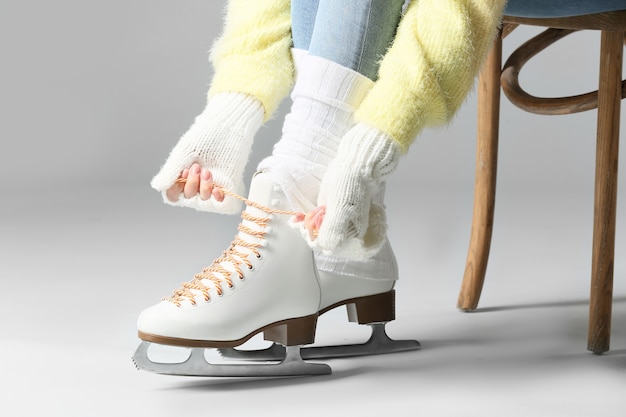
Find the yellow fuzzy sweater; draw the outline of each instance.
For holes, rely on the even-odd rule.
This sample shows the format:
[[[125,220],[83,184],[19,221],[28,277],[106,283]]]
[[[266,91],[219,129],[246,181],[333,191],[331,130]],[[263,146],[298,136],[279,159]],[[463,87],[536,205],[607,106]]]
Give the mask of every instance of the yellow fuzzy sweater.
[[[423,128],[443,124],[449,121],[461,105],[469,92],[496,33],[506,0],[412,0],[402,18],[394,41],[381,62],[378,79],[356,112],[355,119],[378,129],[390,136],[406,151]],[[292,45],[291,38],[290,0],[230,0],[227,7],[224,31],[212,49],[211,58],[215,71],[208,96],[223,92],[239,92],[253,95],[264,105],[266,118],[269,118],[292,87],[294,74],[290,50]]]

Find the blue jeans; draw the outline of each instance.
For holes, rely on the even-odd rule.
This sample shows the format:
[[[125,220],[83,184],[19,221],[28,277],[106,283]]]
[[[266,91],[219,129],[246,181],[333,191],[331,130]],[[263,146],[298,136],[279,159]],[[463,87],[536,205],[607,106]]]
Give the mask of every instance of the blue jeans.
[[[293,46],[298,49],[308,50],[310,54],[324,58],[356,71],[372,80],[376,80],[379,63],[393,40],[401,17],[404,0],[292,0],[291,5]]]

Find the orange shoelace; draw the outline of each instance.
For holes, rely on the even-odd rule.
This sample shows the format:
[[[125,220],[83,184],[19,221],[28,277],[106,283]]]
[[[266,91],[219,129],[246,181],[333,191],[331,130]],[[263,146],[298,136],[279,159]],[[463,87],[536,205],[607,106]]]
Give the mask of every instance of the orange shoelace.
[[[213,261],[212,265],[203,269],[200,273],[195,274],[192,280],[181,284],[180,288],[174,291],[173,295],[163,298],[163,300],[171,302],[180,308],[183,301],[187,300],[193,305],[197,304],[195,297],[200,293],[206,302],[210,301],[209,290],[214,289],[218,296],[223,294],[223,285],[233,289],[233,273],[240,281],[244,277],[242,268],[252,269],[253,265],[247,257],[253,255],[258,258],[262,257],[259,250],[263,245],[262,240],[266,233],[265,229],[271,219],[271,214],[288,215],[297,216],[303,214],[298,212],[271,208],[255,202],[224,189],[220,188],[224,194],[242,201],[248,206],[256,208],[266,213],[268,217],[260,217],[251,215],[244,210],[241,215],[242,221],[238,227],[238,233],[228,249],[223,252],[221,256]],[[254,244],[241,238],[240,233],[256,238]],[[245,225],[244,220],[258,225],[260,230],[255,230]],[[176,183],[184,183],[187,179],[179,178]],[[225,268],[224,263],[230,264],[232,269]],[[209,281],[208,286],[202,282]]]

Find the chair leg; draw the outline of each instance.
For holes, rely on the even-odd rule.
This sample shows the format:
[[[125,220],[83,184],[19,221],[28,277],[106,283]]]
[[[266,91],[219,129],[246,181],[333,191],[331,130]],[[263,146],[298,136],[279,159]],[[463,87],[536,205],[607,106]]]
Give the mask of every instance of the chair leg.
[[[500,91],[500,83],[502,52],[502,39],[500,35],[496,40],[492,49],[482,69],[478,84],[478,117],[476,163],[476,171],[472,228],[465,271],[457,303],[458,308],[465,311],[476,309],[478,304],[485,277],[491,241],[494,215],[499,123]]]
[[[619,138],[623,47],[624,32],[603,31],[601,37],[601,57],[598,106],[598,116],[596,162],[596,173],[594,199],[594,220],[589,328],[588,337],[588,350],[600,354],[609,350],[612,307],[616,213]]]

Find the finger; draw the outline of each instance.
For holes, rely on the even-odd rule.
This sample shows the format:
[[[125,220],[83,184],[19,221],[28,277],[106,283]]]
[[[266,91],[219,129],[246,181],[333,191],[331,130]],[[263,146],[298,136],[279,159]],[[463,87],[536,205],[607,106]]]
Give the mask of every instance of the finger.
[[[306,213],[305,218],[306,219],[313,219],[316,215],[322,208],[320,205],[312,210]]]
[[[184,185],[183,183],[175,182],[171,187],[166,190],[166,195],[167,199],[171,202],[175,202],[179,200],[179,196],[183,191]],[[190,169],[184,169],[181,174],[180,178],[187,178]]]
[[[316,207],[316,208],[306,213],[303,220],[311,222],[317,217],[321,210],[322,210],[326,209],[320,206],[321,207]]]
[[[173,186],[166,190],[166,198],[171,202],[177,202],[179,198],[180,193],[182,192],[183,188],[182,184],[174,184]]]
[[[219,187],[214,187],[212,193],[214,199],[219,202],[223,202],[225,197],[224,191]]]
[[[200,198],[203,200],[207,200],[211,197],[214,187],[212,176],[210,170],[206,169],[202,169],[200,176],[200,188],[199,186]]]
[[[315,214],[313,221],[313,225],[314,229],[315,232],[319,232],[326,213],[326,209],[325,207],[321,207],[319,211]]]
[[[318,230],[316,227],[317,219],[316,221],[318,215],[320,211],[320,207],[318,207],[313,210],[308,212],[304,217],[304,227],[308,232],[310,240],[314,240],[317,238]]]
[[[188,175],[187,180],[184,186],[184,191],[183,191],[185,198],[190,198],[198,194],[199,190],[200,178],[200,166],[197,164],[193,164],[190,170]]]

